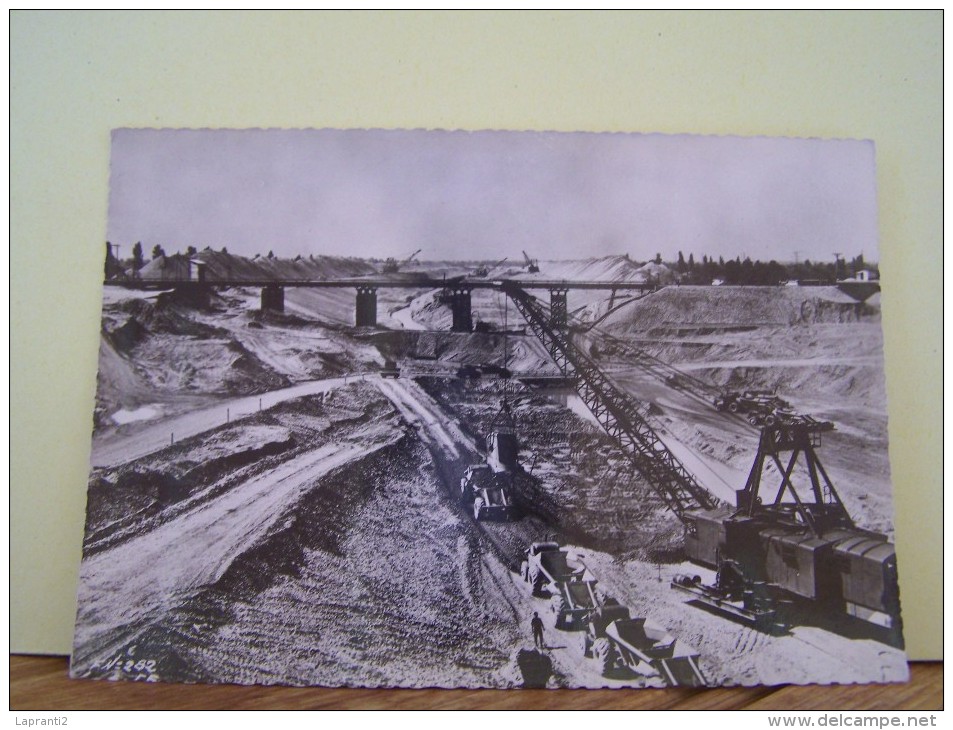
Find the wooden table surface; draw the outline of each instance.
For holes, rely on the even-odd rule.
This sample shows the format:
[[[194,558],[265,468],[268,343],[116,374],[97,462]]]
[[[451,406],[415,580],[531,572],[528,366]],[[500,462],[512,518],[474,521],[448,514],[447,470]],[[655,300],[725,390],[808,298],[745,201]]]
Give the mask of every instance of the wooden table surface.
[[[877,685],[782,686],[778,687],[645,690],[384,690],[265,687],[255,686],[154,684],[68,679],[66,657],[11,656],[10,677],[10,710],[104,710],[108,709],[229,710],[408,709],[563,709],[594,710],[598,709],[759,710],[941,710],[943,706],[943,663],[912,663],[911,680],[908,684]]]

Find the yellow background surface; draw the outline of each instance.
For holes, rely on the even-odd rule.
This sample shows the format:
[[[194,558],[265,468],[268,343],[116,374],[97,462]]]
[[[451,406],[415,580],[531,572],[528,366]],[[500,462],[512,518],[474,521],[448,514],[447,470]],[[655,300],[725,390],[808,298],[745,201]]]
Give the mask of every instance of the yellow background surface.
[[[941,574],[942,36],[941,12],[364,12],[13,12],[11,18],[11,652],[69,653],[80,559],[97,358],[102,270],[107,208],[109,132],[114,127],[349,127],[622,131],[873,139],[877,150],[890,452],[896,496],[897,547],[905,629],[910,658],[941,658]]]

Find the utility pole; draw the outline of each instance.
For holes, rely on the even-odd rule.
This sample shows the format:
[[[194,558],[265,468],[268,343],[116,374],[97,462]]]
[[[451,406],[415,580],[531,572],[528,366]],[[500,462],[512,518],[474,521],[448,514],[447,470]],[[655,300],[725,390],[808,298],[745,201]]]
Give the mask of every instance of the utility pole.
[[[841,252],[834,252],[835,260],[835,279],[845,279],[847,274],[846,269],[846,265]]]

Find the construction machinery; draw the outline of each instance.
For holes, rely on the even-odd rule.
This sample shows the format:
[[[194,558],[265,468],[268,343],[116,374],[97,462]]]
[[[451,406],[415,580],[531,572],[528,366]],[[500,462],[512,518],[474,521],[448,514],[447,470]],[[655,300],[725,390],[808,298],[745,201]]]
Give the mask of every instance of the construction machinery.
[[[716,576],[716,582],[712,585],[703,585],[699,575],[677,574],[671,583],[672,587],[692,595],[688,603],[769,634],[784,634],[787,630],[783,609],[791,604],[781,591],[772,590],[765,581],[749,581],[738,571],[735,563],[725,560]]]
[[[590,616],[600,606],[600,599],[596,589],[596,580],[579,580],[563,581],[555,584],[556,592],[552,601],[552,609],[555,616],[555,624],[556,628],[569,631],[586,630]]]
[[[693,647],[671,635],[663,626],[648,619],[641,618],[620,618],[610,623],[605,630],[605,635],[592,641],[591,655],[600,661],[603,676],[612,676],[621,670],[645,677],[648,682],[664,686],[705,687],[707,682],[698,664],[699,654]]]
[[[563,376],[571,379],[581,399],[604,429],[669,508],[680,518],[686,510],[711,509],[719,504],[684,467],[662,440],[647,420],[647,409],[611,382],[592,359],[573,343],[570,333],[555,325],[537,299],[513,282],[503,282],[501,288],[510,298],[546,349]]]
[[[706,686],[706,681],[698,665],[698,652],[683,642],[678,641],[659,625],[646,618],[632,618],[629,609],[610,596],[604,596],[596,587],[598,582],[579,557],[555,542],[537,542],[530,545],[521,566],[521,577],[532,586],[534,596],[540,597],[551,596],[556,628],[565,631],[582,631],[583,648],[585,656],[599,660],[603,676],[636,675],[660,686]]]
[[[759,426],[763,425],[772,426],[793,416],[794,412],[791,404],[771,391],[765,390],[746,390],[742,392],[736,391],[726,391],[715,398],[713,404],[718,411],[742,415],[753,425]]]
[[[583,630],[587,627],[592,613],[597,610],[601,602],[595,587],[597,582],[581,560],[555,542],[535,542],[526,551],[520,570],[522,579],[532,586],[533,595],[540,597],[551,597],[556,628],[569,631]]]
[[[480,278],[485,278],[489,275],[489,271],[493,268],[497,268],[507,261],[507,257],[504,257],[503,259],[496,263],[491,267],[485,264],[481,264],[478,268],[474,270],[473,276]]]
[[[460,497],[462,502],[471,504],[474,518],[478,521],[487,520],[511,520],[520,516],[512,495],[512,476],[504,472],[494,472],[488,463],[468,466],[460,482]]]
[[[540,270],[538,264],[538,260],[532,259],[527,254],[524,249],[521,254],[523,254],[527,270],[527,272],[531,274],[535,273],[539,273]]]
[[[817,453],[822,434],[833,429],[835,424],[794,413],[782,399],[771,400],[771,413],[759,415],[761,430],[759,449],[745,487],[737,492],[734,508],[711,496],[677,459],[648,422],[646,409],[617,387],[550,316],[538,300],[514,282],[503,281],[500,289],[510,297],[564,376],[571,377],[578,394],[600,424],[685,527],[685,554],[694,562],[716,570],[715,582],[708,586],[692,576],[673,582],[672,587],[692,593],[692,603],[772,632],[787,623],[846,617],[861,619],[886,643],[901,645],[898,589],[894,546],[882,535],[855,527]],[[781,481],[770,504],[762,501],[761,477],[772,474]],[[802,495],[794,479],[806,475],[810,488]],[[778,398],[772,394],[753,392],[753,400]],[[731,411],[732,400],[725,400],[725,410]]]
[[[502,472],[515,473],[522,470],[519,461],[519,442],[516,427],[516,423],[508,402],[504,399],[502,405],[491,424],[489,433],[486,439],[487,462],[495,472]]]
[[[521,578],[532,586],[533,594],[537,596],[552,595],[559,592],[558,585],[566,582],[583,580],[586,575],[586,567],[579,562],[571,559],[568,551],[563,549],[555,542],[535,542],[530,545],[521,564]]]
[[[505,399],[492,423],[485,444],[486,448],[485,463],[468,466],[460,480],[460,499],[465,502],[472,502],[474,518],[478,520],[491,519],[516,519],[521,515],[515,500],[514,482],[524,473],[519,461],[519,446],[515,421]]]
[[[684,512],[686,555],[694,562],[716,570],[715,584],[703,585],[698,577],[679,576],[671,585],[693,595],[692,602],[713,611],[739,619],[763,630],[775,630],[813,616],[850,616],[886,630],[885,640],[900,645],[899,594],[894,547],[885,536],[856,527],[817,455],[823,433],[833,430],[833,424],[804,417],[793,417],[787,421],[762,428],[755,460],[744,488],[737,491],[735,508]],[[764,483],[768,476],[780,480],[773,495]]]
[[[671,635],[664,627],[648,618],[631,616],[629,609],[610,596],[604,597],[593,590],[594,606],[584,615],[583,654],[600,662],[600,668],[604,676],[613,676],[621,672],[640,675],[663,686],[684,686],[699,687],[706,686],[707,682],[698,664],[699,654],[693,647]]]
[[[399,261],[392,257],[387,258],[382,266],[381,273],[386,274],[399,272],[401,268],[411,263],[416,256],[421,252],[421,248],[412,253],[406,258]]]
[[[386,378],[399,378],[400,374],[400,370],[394,360],[386,360],[384,366],[381,371],[381,377]]]

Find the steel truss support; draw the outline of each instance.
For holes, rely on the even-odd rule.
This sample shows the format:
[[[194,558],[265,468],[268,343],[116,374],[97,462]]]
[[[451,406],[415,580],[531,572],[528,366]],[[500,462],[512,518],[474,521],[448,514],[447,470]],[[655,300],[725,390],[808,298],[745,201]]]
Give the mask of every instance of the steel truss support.
[[[543,307],[527,292],[515,285],[504,283],[501,288],[511,299],[564,375],[575,376],[577,392],[607,433],[623,450],[665,503],[681,519],[684,512],[697,509],[711,509],[720,504],[695,479],[674,456],[647,422],[643,408],[606,378],[595,363],[572,343],[568,334],[552,324]]]
[[[550,323],[553,328],[560,329],[565,329],[568,325],[568,305],[567,301],[568,289],[564,288],[554,288],[550,290]]]
[[[739,500],[739,507],[749,516],[757,512],[772,511],[783,514],[785,510],[785,494],[793,498],[793,508],[802,520],[817,536],[832,528],[850,528],[854,525],[829,476],[818,458],[815,449],[819,444],[820,434],[832,428],[830,422],[800,422],[763,428],[755,461]],[[762,505],[761,491],[764,486],[764,465],[770,459],[781,478],[776,494],[770,505]],[[802,477],[806,471],[810,485],[810,500],[804,499],[795,487],[793,475],[803,455]],[[787,464],[783,464],[781,455],[790,452]]]

